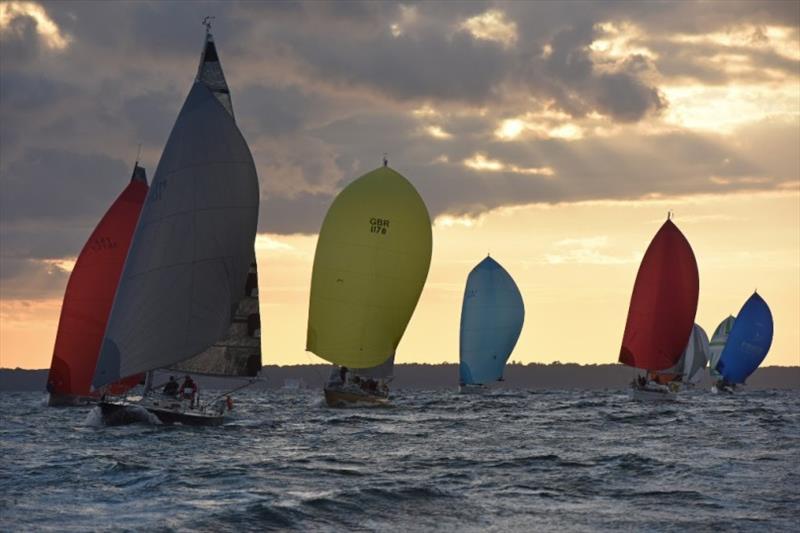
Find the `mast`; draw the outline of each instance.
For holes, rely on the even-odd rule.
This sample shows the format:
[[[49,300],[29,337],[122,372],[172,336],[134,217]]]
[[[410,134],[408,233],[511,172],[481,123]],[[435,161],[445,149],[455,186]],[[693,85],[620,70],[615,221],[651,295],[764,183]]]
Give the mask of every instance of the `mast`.
[[[255,272],[254,248],[259,206],[259,187],[256,169],[247,143],[235,123],[229,94],[207,17],[203,50],[195,81],[176,120],[158,166],[133,239],[106,330],[93,381],[94,388],[98,388],[123,376],[172,366],[212,350],[215,364],[207,373],[228,372],[232,368],[216,366],[219,360],[231,360],[237,372],[243,367],[245,372],[259,371],[261,366],[257,297],[257,285],[250,281]],[[242,331],[248,338],[248,343],[238,344]],[[249,309],[255,301],[255,313]]]

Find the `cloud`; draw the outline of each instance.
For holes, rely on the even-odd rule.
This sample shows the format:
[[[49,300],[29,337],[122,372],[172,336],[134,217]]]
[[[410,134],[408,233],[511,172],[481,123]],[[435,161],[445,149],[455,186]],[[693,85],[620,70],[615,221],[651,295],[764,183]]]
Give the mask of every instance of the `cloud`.
[[[126,184],[138,143],[143,143],[141,159],[152,175],[179,107],[193,79],[203,37],[200,21],[209,12],[217,13],[214,30],[239,125],[250,146],[262,181],[259,231],[273,234],[316,233],[335,194],[356,177],[380,165],[382,154],[420,190],[434,219],[468,221],[498,207],[794,189],[800,170],[798,45],[798,7],[790,2],[734,2],[722,9],[708,2],[642,3],[592,1],[576,3],[472,2],[422,3],[351,2],[332,4],[313,2],[226,3],[202,2],[138,3],[34,3],[58,31],[53,33],[29,12],[12,16],[0,32],[4,54],[0,67],[0,231],[4,257],[20,261],[74,257],[101,215]],[[54,265],[38,262],[29,270],[44,276]],[[47,35],[61,35],[65,47],[48,45]]]
[[[608,235],[582,238],[565,239],[552,244],[556,251],[545,255],[543,262],[551,265],[567,264],[602,265],[618,265],[641,262],[641,254],[631,254],[626,257],[609,255],[602,251],[610,245]]]

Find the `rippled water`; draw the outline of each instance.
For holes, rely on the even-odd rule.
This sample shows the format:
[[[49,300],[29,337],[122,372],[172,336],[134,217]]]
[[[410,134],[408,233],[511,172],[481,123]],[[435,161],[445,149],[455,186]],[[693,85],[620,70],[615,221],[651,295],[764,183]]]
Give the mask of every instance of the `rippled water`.
[[[221,428],[149,426],[103,427],[88,425],[90,408],[48,408],[41,405],[42,394],[0,392],[0,530],[284,530],[483,530],[506,531],[557,530],[796,530],[800,509],[800,391],[746,391],[733,396],[714,396],[697,390],[671,405],[634,404],[621,391],[499,392],[489,396],[462,396],[452,392],[397,391],[391,409],[326,409],[320,391],[254,392],[239,394],[235,418]]]

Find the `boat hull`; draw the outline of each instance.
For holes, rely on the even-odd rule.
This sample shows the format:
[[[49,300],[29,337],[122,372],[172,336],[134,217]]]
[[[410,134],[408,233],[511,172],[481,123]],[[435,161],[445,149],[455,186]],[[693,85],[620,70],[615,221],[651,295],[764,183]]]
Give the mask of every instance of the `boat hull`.
[[[221,426],[224,421],[224,415],[207,414],[198,412],[194,413],[176,409],[163,408],[132,403],[99,402],[102,418],[105,425],[113,426],[144,422],[148,422],[147,418],[142,416],[142,409],[156,417],[160,423],[167,425],[177,424],[195,426]]]
[[[677,400],[678,395],[677,392],[664,390],[664,391],[648,389],[632,388],[630,391],[630,396],[633,401],[652,402],[671,402]]]
[[[484,385],[476,384],[463,384],[459,386],[459,394],[474,394],[481,395],[485,394],[490,391],[489,387]]]
[[[98,399],[97,398],[67,394],[48,393],[48,398],[47,405],[51,407],[66,407],[85,406],[97,403]]]
[[[330,388],[324,388],[324,394],[326,402],[329,407],[367,406],[385,406],[389,405],[389,400],[387,396],[382,396],[374,395],[364,392],[356,392]]]

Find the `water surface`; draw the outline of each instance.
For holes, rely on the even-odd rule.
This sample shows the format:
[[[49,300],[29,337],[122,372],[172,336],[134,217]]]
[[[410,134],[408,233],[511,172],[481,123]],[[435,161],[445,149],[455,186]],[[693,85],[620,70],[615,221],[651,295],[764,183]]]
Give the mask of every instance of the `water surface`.
[[[714,396],[698,390],[669,405],[632,403],[622,391],[500,391],[488,396],[462,396],[450,391],[397,391],[391,409],[329,409],[322,404],[320,391],[251,391],[238,394],[235,416],[224,427],[212,428],[143,425],[105,427],[94,425],[91,408],[47,408],[38,393],[0,393],[0,530],[85,531],[89,530],[212,531],[273,530],[449,531],[616,530],[710,531],[795,530],[800,513],[800,423],[798,391],[746,391],[733,396]]]

